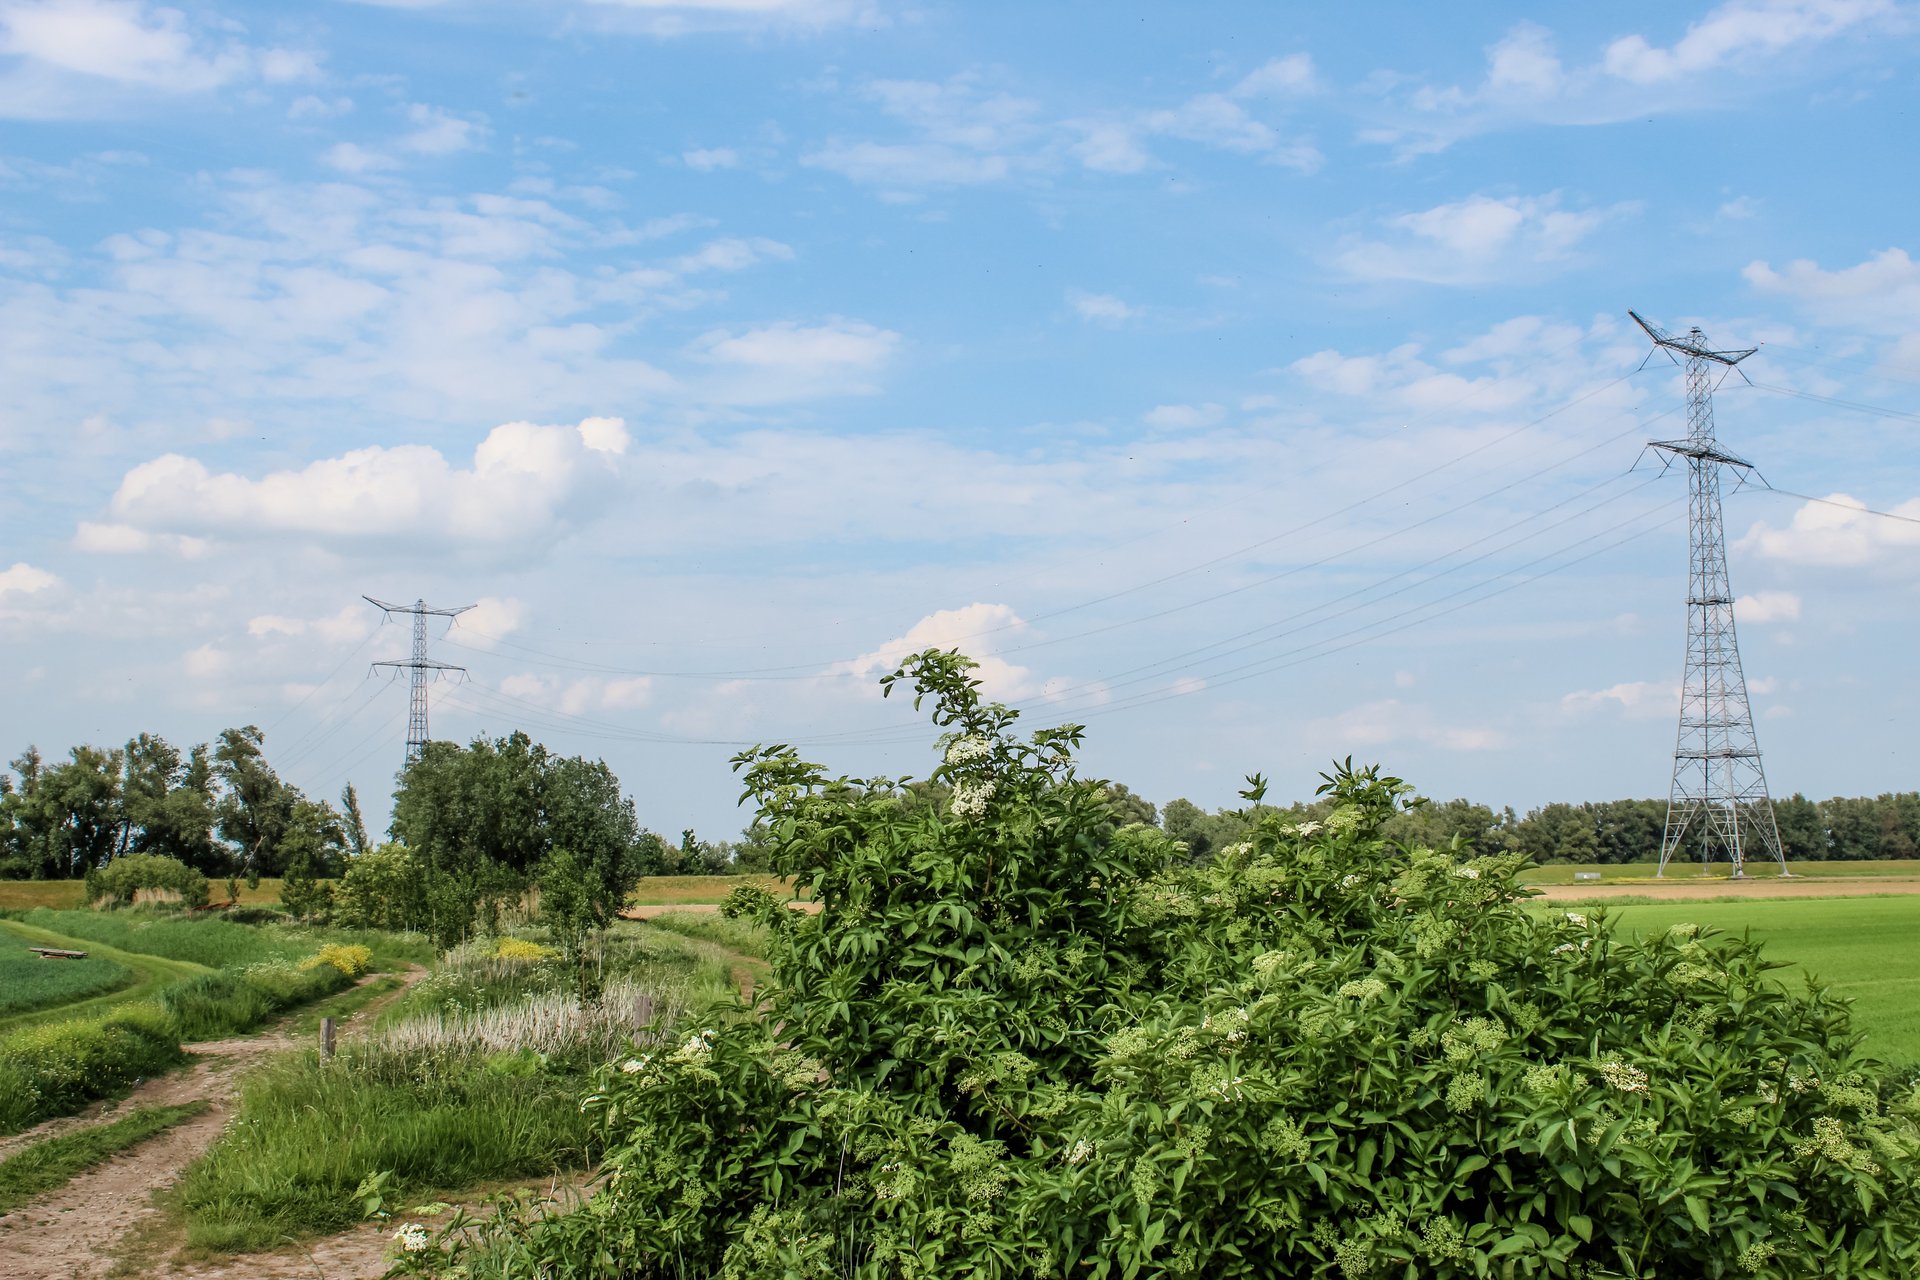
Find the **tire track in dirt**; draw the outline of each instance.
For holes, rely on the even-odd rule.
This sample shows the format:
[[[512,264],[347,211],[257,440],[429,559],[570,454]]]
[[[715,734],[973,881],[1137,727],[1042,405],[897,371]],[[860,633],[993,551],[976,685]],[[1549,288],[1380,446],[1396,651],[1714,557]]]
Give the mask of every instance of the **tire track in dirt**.
[[[285,1031],[284,1023],[260,1035],[188,1044],[188,1067],[145,1082],[118,1106],[169,1105],[204,1099],[212,1104],[206,1111],[74,1178],[64,1186],[0,1218],[0,1269],[8,1280],[102,1280],[114,1269],[121,1244],[159,1214],[150,1194],[173,1184],[190,1164],[211,1146],[231,1119],[241,1075],[269,1055],[295,1046]],[[360,1017],[395,999],[426,974],[425,968],[410,965],[400,987],[361,1008]],[[18,1138],[33,1141],[77,1128],[88,1121],[70,1117],[36,1127]],[[300,1274],[313,1275],[310,1264]],[[164,1269],[151,1274],[177,1274]]]

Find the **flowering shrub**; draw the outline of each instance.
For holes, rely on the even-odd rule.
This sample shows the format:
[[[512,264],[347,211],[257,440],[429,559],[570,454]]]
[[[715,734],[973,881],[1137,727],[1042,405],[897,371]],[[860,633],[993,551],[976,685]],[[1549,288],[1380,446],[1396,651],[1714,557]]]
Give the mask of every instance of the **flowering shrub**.
[[[711,1010],[656,1049],[609,1065],[591,1102],[606,1129],[608,1187],[583,1209],[507,1241],[517,1274],[648,1277],[1542,1277],[1910,1276],[1920,1267],[1915,1099],[1883,1107],[1843,1007],[1818,990],[1789,995],[1750,942],[1683,930],[1630,942],[1577,915],[1541,920],[1523,908],[1522,858],[1394,847],[1379,834],[1408,794],[1400,781],[1343,765],[1326,778],[1324,819],[1293,826],[1249,791],[1251,838],[1197,868],[1159,831],[1115,824],[1099,786],[1074,775],[1077,727],[1014,737],[1010,710],[980,701],[965,658],[928,651],[887,681],[909,680],[947,734],[932,780],[951,789],[944,809],[902,804],[903,780],[831,778],[781,747],[738,759],[774,848],[773,869],[812,891],[821,913],[807,918],[752,890],[729,905],[769,926],[775,978],[760,1009]]]
[[[369,970],[372,960],[372,952],[367,946],[355,944],[326,944],[317,953],[300,962],[299,969],[310,970],[330,965],[346,978],[357,979]]]
[[[557,957],[560,953],[552,948],[530,940],[507,936],[503,936],[495,940],[491,948],[492,957],[500,960],[537,962]]]

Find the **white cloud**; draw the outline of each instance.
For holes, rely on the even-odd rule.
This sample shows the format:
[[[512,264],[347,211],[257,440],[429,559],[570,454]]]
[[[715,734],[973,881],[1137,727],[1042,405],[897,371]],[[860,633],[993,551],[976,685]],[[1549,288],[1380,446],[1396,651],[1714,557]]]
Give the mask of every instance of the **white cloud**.
[[[1316,92],[1321,87],[1312,57],[1306,53],[1295,53],[1272,59],[1241,79],[1233,89],[1235,97],[1294,96]]]
[[[1818,318],[1831,322],[1903,330],[1920,323],[1920,267],[1903,248],[1886,248],[1855,266],[1829,271],[1810,260],[1795,260],[1778,272],[1766,262],[1755,261],[1743,270],[1744,279],[1760,292],[1793,298],[1810,308]]]
[[[222,678],[232,667],[232,654],[208,642],[182,655],[182,665],[187,677],[197,681],[205,681]]]
[[[321,163],[341,172],[355,175],[399,168],[399,162],[389,155],[347,142],[338,142],[321,155]]]
[[[724,379],[714,384],[711,394],[715,400],[736,404],[753,404],[825,396],[869,394],[878,389],[874,379],[899,348],[900,334],[861,322],[837,319],[813,326],[784,322],[741,331],[712,330],[695,341],[688,352],[693,360],[729,369]]]
[[[1491,376],[1471,379],[1438,370],[1419,358],[1418,344],[1407,344],[1378,356],[1346,356],[1335,350],[1322,350],[1292,362],[1288,369],[1316,389],[1346,396],[1372,399],[1415,410],[1471,407],[1481,412],[1494,412],[1523,403],[1537,392],[1531,383],[1515,378]]]
[[[1732,0],[1690,25],[1681,39],[1668,48],[1656,47],[1639,33],[1622,37],[1607,46],[1602,63],[1609,74],[1638,85],[1659,84],[1717,69],[1724,65],[1776,53],[1800,45],[1822,42],[1867,23],[1897,14],[1897,7],[1889,0]]]
[[[1159,428],[1192,429],[1214,425],[1221,421],[1226,413],[1224,407],[1216,403],[1194,404],[1173,404],[1157,406],[1143,415],[1143,420],[1147,425]]]
[[[1113,121],[1089,121],[1072,124],[1082,135],[1071,147],[1071,152],[1086,168],[1099,172],[1127,174],[1139,172],[1152,164],[1152,158],[1140,144],[1135,130],[1131,125]]]
[[[568,715],[579,715],[600,710],[622,711],[641,709],[652,700],[652,680],[646,677],[584,677],[567,680],[548,675],[518,674],[504,678],[499,685],[500,691],[508,696],[550,707]]]
[[[416,103],[407,107],[407,116],[411,129],[399,142],[403,148],[421,155],[443,156],[477,148],[484,141],[487,131],[485,124],[473,119],[457,116],[440,108]]]
[[[257,615],[247,621],[247,634],[259,639],[268,639],[277,636],[299,637],[311,635],[331,645],[338,645],[362,639],[371,632],[380,620],[379,615],[364,603],[345,606],[334,614],[313,618],[274,614]]]
[[[0,4],[0,56],[18,59],[16,66],[0,76],[0,115],[46,118],[87,117],[116,109],[126,93],[192,94],[210,91],[247,78],[276,84],[316,77],[318,58],[307,51],[253,48],[229,35],[194,29],[181,11],[136,0],[11,0]]]
[[[58,586],[60,581],[54,574],[22,562],[16,562],[9,568],[0,572],[0,597],[12,594],[32,595]]]
[[[1737,598],[1734,605],[1736,619],[1742,624],[1758,625],[1781,621],[1797,621],[1801,615],[1802,600],[1797,594],[1787,591],[1762,591]]]
[[[907,656],[932,648],[958,649],[980,663],[973,675],[980,680],[986,696],[1001,701],[1011,701],[1040,692],[1041,685],[1030,670],[994,656],[981,656],[983,651],[1019,638],[1029,627],[1010,605],[975,603],[962,608],[935,612],[919,620],[902,635],[887,641],[869,653],[829,668],[829,675],[847,674],[869,678],[892,673]]]
[[[711,148],[707,149],[691,149],[682,153],[681,160],[688,168],[702,172],[735,168],[739,162],[738,152],[730,148]]]
[[[1679,711],[1681,692],[1678,682],[1633,681],[1620,683],[1604,689],[1569,693],[1560,700],[1563,710],[1572,713],[1584,713],[1616,706],[1629,718],[1644,719],[1672,717]]]
[[[816,30],[845,24],[880,25],[887,21],[887,7],[876,0],[588,0],[589,9],[597,11],[599,23],[614,29],[666,38],[713,31],[753,31],[769,28]],[[416,3],[422,0],[400,0],[404,3]]]
[[[78,550],[91,553],[116,555],[156,553],[183,559],[199,559],[210,553],[211,545],[204,539],[177,535],[157,534],[125,524],[89,522],[82,521],[77,527],[73,545]]]
[[[1117,326],[1141,314],[1140,310],[1112,294],[1093,293],[1070,288],[1066,293],[1066,299],[1081,319],[1109,326]]]
[[[489,596],[480,598],[471,609],[455,617],[451,625],[462,641],[474,648],[491,649],[498,641],[523,627],[530,612],[524,603],[516,599]]]
[[[1462,285],[1516,277],[1533,277],[1570,262],[1581,242],[1610,220],[1634,211],[1638,206],[1623,203],[1602,209],[1570,210],[1562,208],[1559,192],[1539,196],[1494,198],[1481,195],[1381,220],[1391,234],[1384,239],[1351,238],[1335,256],[1334,265],[1359,278]]]
[[[1353,751],[1396,743],[1422,744],[1450,751],[1480,751],[1497,749],[1505,745],[1505,735],[1493,728],[1457,725],[1441,722],[1429,707],[1404,703],[1397,699],[1386,699],[1355,707],[1336,715],[1312,721],[1301,730],[1303,738],[1322,744],[1321,749],[1339,757]]]
[[[282,535],[309,538],[338,549],[368,547],[403,537],[439,544],[504,548],[527,542],[545,544],[597,512],[609,489],[613,459],[626,448],[626,435],[616,420],[590,419],[576,427],[510,423],[495,428],[476,446],[470,467],[457,469],[435,449],[422,445],[374,446],[255,479],[232,473],[215,474],[197,460],[172,453],[135,467],[125,476],[110,504],[122,523],[148,531],[250,539]]]
[[[801,155],[800,164],[832,171],[853,181],[888,188],[978,185],[1003,181],[1012,169],[1006,156],[973,154],[937,143],[891,144],[859,142],[831,144]]]
[[[1785,528],[1775,528],[1764,522],[1756,523],[1735,545],[1772,559],[1801,564],[1838,567],[1862,566],[1889,560],[1908,560],[1920,537],[1920,498],[1892,507],[1890,513],[1907,519],[1890,520],[1867,513],[1865,504],[1845,493],[1832,493],[1821,502],[1800,505]]]
[[[1198,94],[1172,109],[1153,111],[1142,117],[1142,126],[1150,132],[1236,153],[1256,156],[1308,174],[1317,170],[1325,159],[1310,141],[1286,138],[1280,131],[1251,115],[1237,99],[1221,93]]]

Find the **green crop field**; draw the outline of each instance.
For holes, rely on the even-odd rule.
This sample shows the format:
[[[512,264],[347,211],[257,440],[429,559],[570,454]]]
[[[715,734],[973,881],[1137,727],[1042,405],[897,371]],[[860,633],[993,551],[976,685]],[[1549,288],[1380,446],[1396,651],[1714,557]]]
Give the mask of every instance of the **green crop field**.
[[[31,880],[0,880],[0,910],[24,910],[40,907],[61,910],[82,908],[86,905],[84,885],[80,880],[35,881]],[[271,906],[279,903],[281,882],[277,879],[262,879],[256,888],[249,888],[243,881],[239,886],[238,904],[245,906]],[[225,882],[216,879],[210,885],[213,903],[227,902]]]
[[[1602,915],[1617,928],[1635,935],[1679,923],[1693,923],[1735,934],[1750,930],[1770,958],[1792,966],[1776,972],[1780,980],[1796,987],[1808,973],[1840,995],[1854,1000],[1854,1026],[1865,1033],[1868,1052],[1894,1063],[1920,1063],[1920,895],[1815,899],[1773,899],[1738,902],[1663,902],[1580,908],[1592,915]]]
[[[129,952],[91,940],[82,939],[10,920],[0,920],[0,945],[10,950],[15,947],[41,946],[88,951],[90,959],[99,959],[129,972],[132,981],[108,992],[89,996],[73,995],[58,1003],[37,1007],[29,1012],[0,1013],[0,1033],[29,1025],[103,1013],[112,1006],[151,998],[168,985],[212,972],[207,966],[149,955]],[[35,961],[49,966],[74,962]]]
[[[1,1017],[60,1005],[123,988],[134,980],[133,971],[111,960],[91,955],[84,959],[45,959],[26,950],[32,944],[0,938],[0,1014]]]

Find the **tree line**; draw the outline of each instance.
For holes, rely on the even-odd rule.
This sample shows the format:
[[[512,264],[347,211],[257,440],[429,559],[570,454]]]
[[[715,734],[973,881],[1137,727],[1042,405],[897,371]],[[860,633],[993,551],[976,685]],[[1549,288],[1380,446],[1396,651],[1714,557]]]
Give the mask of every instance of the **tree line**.
[[[1658,862],[1667,814],[1668,801],[1655,799],[1545,804],[1521,814],[1509,806],[1500,810],[1464,799],[1430,802],[1395,817],[1386,835],[1404,843],[1440,848],[1457,835],[1482,852],[1524,852],[1540,863],[1615,864]],[[1817,802],[1797,793],[1774,802],[1775,816],[1787,860],[1879,860],[1920,858],[1920,791],[1865,797],[1837,797]],[[1246,838],[1252,822],[1243,811],[1207,811],[1183,798],[1165,805],[1160,822],[1168,834],[1187,843],[1196,858]],[[1324,803],[1292,805],[1296,821],[1311,821],[1323,815]]]

